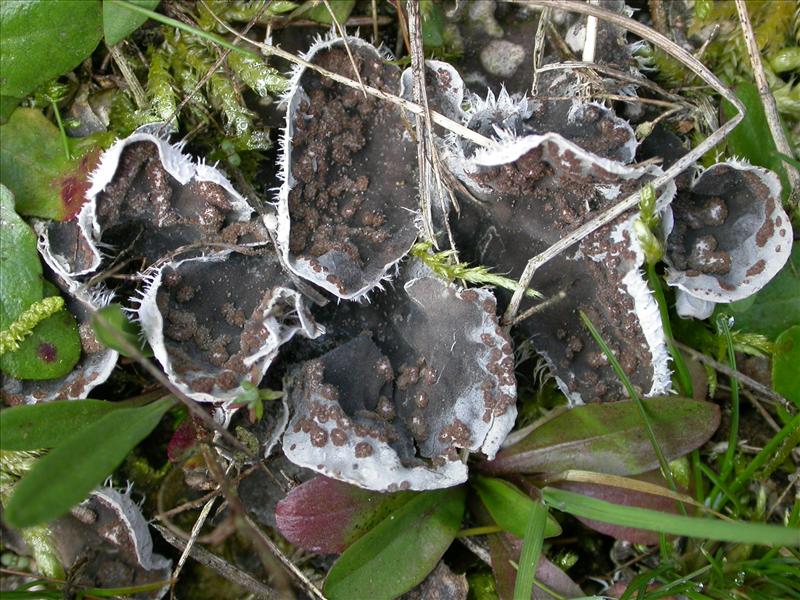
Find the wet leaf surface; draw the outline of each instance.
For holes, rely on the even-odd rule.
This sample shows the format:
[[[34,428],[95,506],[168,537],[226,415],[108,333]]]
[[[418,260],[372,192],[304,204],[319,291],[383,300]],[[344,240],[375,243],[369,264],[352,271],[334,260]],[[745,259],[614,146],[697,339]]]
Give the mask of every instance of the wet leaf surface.
[[[458,532],[464,508],[466,491],[462,486],[415,495],[413,499],[392,513],[346,550],[329,571],[323,590],[326,596],[332,600],[348,600],[354,598],[369,598],[375,600],[389,600],[411,589],[425,578],[435,566]]]
[[[102,9],[103,13],[103,29],[105,41],[108,46],[115,45],[141,26],[147,19],[147,17],[136,12],[132,11],[112,0],[104,0]],[[155,10],[161,0],[127,0],[130,2],[147,9]]]
[[[570,469],[579,469],[619,475],[637,474],[657,468],[658,462],[636,404],[631,401],[576,407],[543,424],[529,433],[524,439],[502,450],[494,461],[483,463],[482,469],[491,473],[554,473]],[[675,459],[702,445],[713,435],[719,425],[720,411],[715,404],[672,396],[642,400],[651,419],[656,438],[668,460]]]
[[[0,69],[4,73],[0,87],[0,95],[21,98],[27,95],[41,84],[69,71],[90,55],[102,37],[101,5],[99,0],[83,0],[76,2],[51,2],[47,0],[28,0],[23,2],[3,2],[0,6],[0,39],[2,46]]]

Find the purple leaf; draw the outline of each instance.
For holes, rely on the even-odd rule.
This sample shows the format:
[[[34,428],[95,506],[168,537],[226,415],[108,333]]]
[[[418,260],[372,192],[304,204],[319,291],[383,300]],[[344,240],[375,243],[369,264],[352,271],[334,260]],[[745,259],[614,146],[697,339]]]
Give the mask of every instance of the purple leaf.
[[[675,514],[679,513],[676,501],[670,498],[614,486],[585,482],[561,482],[552,486],[613,503],[619,505],[644,508]],[[632,543],[652,545],[658,543],[659,536],[657,532],[609,524],[577,517],[585,526],[620,540],[628,541]],[[661,485],[666,488],[666,481],[657,470],[634,477],[640,480]]]
[[[417,494],[409,492],[387,493],[372,492],[322,476],[318,476],[294,488],[276,507],[276,520],[278,529],[290,543],[307,550],[319,553],[338,554],[368,531],[390,513],[404,504]]]
[[[502,450],[495,460],[482,464],[482,471],[493,474],[558,472],[571,469],[586,470],[618,475],[632,475],[652,470],[659,465],[635,402],[622,402],[579,406],[564,413],[535,429],[520,441]],[[671,396],[650,398],[644,400],[656,437],[665,456],[671,461],[704,444],[718,428],[720,417],[719,407],[712,403]]]
[[[497,585],[497,590],[500,600],[512,600],[514,588],[517,571],[511,562],[518,563],[522,544],[520,540],[508,534],[493,534],[488,537],[493,570]],[[537,565],[535,577],[536,582],[542,583],[561,597],[568,598],[579,598],[585,595],[578,585],[563,571],[544,556],[540,556]],[[549,594],[540,587],[534,584],[531,596],[532,600],[550,600],[556,597]]]

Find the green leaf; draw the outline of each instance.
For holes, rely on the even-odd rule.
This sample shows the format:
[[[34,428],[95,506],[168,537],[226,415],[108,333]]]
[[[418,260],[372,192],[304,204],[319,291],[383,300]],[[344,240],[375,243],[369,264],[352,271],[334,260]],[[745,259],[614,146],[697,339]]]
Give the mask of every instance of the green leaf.
[[[536,428],[520,441],[500,451],[495,460],[480,464],[481,471],[488,473],[542,473],[578,469],[618,475],[637,474],[657,468],[659,464],[638,407],[633,401],[578,406],[565,412]],[[660,447],[668,460],[673,460],[700,446],[711,437],[718,426],[720,417],[719,408],[711,403],[674,396],[648,398],[642,401],[650,418],[653,430]]]
[[[352,545],[343,553],[330,570],[324,585],[324,595],[332,600],[350,600],[354,598],[376,600],[390,600],[408,591],[421,582],[436,565],[457,534],[463,515],[466,491],[463,486],[421,493],[392,513]]]
[[[800,531],[790,528],[760,523],[737,521],[723,521],[718,519],[689,517],[665,513],[642,508],[618,505],[565,490],[546,487],[541,491],[546,504],[558,510],[596,521],[613,524],[655,531],[667,534],[746,544],[754,544],[778,546],[800,546]]]
[[[16,196],[16,209],[19,214],[59,220],[66,220],[77,214],[85,200],[85,193],[90,185],[88,175],[94,168],[99,157],[99,151],[91,151],[76,160],[66,158],[61,142],[59,130],[38,109],[18,108],[11,116],[8,122],[0,128],[3,143],[0,147],[0,179]]]
[[[507,531],[520,538],[524,538],[526,530],[528,518],[535,502],[510,482],[500,479],[477,476],[473,481],[473,486],[494,520],[503,530]],[[551,517],[547,518],[544,537],[553,537],[561,534],[561,526]]]
[[[716,314],[723,312],[734,317],[734,330],[763,334],[772,340],[788,328],[800,322],[800,244],[794,243],[789,260],[782,270],[759,292],[753,297],[726,305],[718,305]]]
[[[411,500],[418,492],[408,492],[384,493],[362,489],[349,484],[322,476],[318,476],[295,487],[275,507],[275,517],[277,528],[286,539],[294,545],[312,552],[324,554],[340,554],[356,541],[404,504]]]
[[[92,318],[91,324],[97,338],[101,343],[127,357],[134,356],[128,350],[128,343],[138,349],[143,356],[152,357],[154,352],[143,341],[140,325],[129,320],[120,304],[112,303],[96,311]]]
[[[726,141],[729,155],[747,159],[750,163],[767,168],[777,173],[781,180],[783,201],[787,199],[791,188],[782,160],[778,154],[771,131],[766,119],[760,95],[754,83],[744,82],[736,86],[735,93],[745,106],[745,114],[741,123],[731,132]],[[737,112],[734,106],[724,99],[721,108],[726,119],[732,118]]]
[[[102,22],[100,0],[22,0],[0,2],[0,71],[4,75],[0,79],[0,95],[22,98],[26,96],[40,85],[73,69],[92,53],[102,36]]]
[[[22,98],[10,96],[0,95],[0,125],[5,124],[13,112],[21,102]]]
[[[18,326],[31,315],[29,309],[42,299],[46,288],[38,255],[35,232],[15,213],[13,196],[5,186],[0,185],[0,223],[2,227],[2,242],[0,246],[0,331],[6,332]],[[73,368],[80,358],[81,350],[77,327],[74,317],[64,309],[43,320],[34,318],[31,323],[21,328],[26,337],[19,342],[19,348],[0,355],[0,368],[7,375],[20,379],[52,379],[64,376]],[[47,283],[48,295],[53,286]]]
[[[774,390],[800,407],[800,377],[797,370],[800,366],[800,325],[795,325],[782,333],[776,340],[772,363],[772,381]]]
[[[444,30],[445,24],[443,12],[440,6],[432,0],[420,0],[421,32],[424,47],[440,47],[444,45]]]
[[[526,527],[514,590],[514,600],[529,600],[532,594],[536,568],[542,549],[548,511],[541,501],[535,501],[526,515]]]
[[[0,359],[0,369],[8,375],[21,380],[38,380],[57,379],[65,376],[73,369],[80,359],[82,350],[76,320],[67,310],[62,310],[36,325],[31,334],[20,343],[18,350],[4,354]]]
[[[119,465],[136,445],[156,427],[164,414],[174,404],[174,398],[166,397],[145,406],[112,411],[90,425],[74,433],[49,453],[37,461],[34,466],[16,485],[6,508],[5,517],[8,523],[16,527],[26,527],[51,521],[65,513],[73,506],[79,503]]]
[[[115,45],[141,26],[147,19],[147,17],[138,13],[131,11],[122,5],[104,0],[103,5],[103,29],[106,43],[109,47]],[[153,11],[158,5],[160,0],[128,0],[132,3]]]
[[[10,407],[0,412],[0,449],[10,451],[19,451],[56,447],[78,431],[93,423],[111,411],[130,407],[126,404],[86,399]]]
[[[307,2],[290,15],[294,18],[304,17],[322,24],[330,25],[334,23],[329,11],[322,0],[307,0]],[[340,24],[344,24],[349,17],[355,5],[355,0],[329,0],[329,3],[336,20]]]
[[[43,295],[42,272],[37,250],[37,239],[35,233],[15,212],[14,197],[5,185],[0,185],[0,225],[2,229],[2,243],[0,243],[0,330],[5,330],[22,313],[32,304],[41,299]]]

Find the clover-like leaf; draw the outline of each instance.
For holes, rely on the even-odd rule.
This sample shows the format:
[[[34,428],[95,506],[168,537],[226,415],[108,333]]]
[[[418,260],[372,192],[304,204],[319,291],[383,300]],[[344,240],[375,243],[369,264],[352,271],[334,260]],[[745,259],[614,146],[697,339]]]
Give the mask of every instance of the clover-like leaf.
[[[286,128],[283,135],[281,165],[283,182],[279,195],[278,241],[286,263],[296,274],[345,299],[361,297],[380,284],[394,266],[409,250],[418,235],[415,222],[416,194],[408,192],[416,186],[416,145],[404,135],[404,118],[399,109],[354,89],[342,86],[309,69],[300,69],[294,73],[287,98]],[[393,93],[399,85],[399,68],[386,64],[376,49],[362,40],[350,36],[347,40],[364,83]],[[352,77],[353,68],[341,39],[328,39],[314,44],[304,58],[324,68]]]
[[[78,361],[81,351],[75,320],[71,313],[60,308],[65,304],[60,299],[56,302],[45,301],[44,298],[58,295],[58,290],[49,282],[44,280],[42,269],[36,250],[36,235],[26,223],[15,213],[13,196],[5,186],[0,186],[0,220],[3,230],[3,241],[0,245],[0,328],[3,338],[0,366],[4,374],[3,389],[11,385],[12,378],[43,380],[60,378],[69,373]]]

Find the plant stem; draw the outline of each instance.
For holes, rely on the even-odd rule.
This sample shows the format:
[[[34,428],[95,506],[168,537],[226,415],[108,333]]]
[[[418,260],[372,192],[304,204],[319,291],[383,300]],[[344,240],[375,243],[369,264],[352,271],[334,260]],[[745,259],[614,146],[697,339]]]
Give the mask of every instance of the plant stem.
[[[733,470],[735,453],[739,427],[739,407],[738,378],[733,374],[730,379],[731,395],[731,422],[727,448],[725,454],[720,474],[720,481],[724,482]],[[725,341],[729,367],[734,374],[736,371],[736,361],[732,338],[728,324],[728,316],[720,315],[717,319],[717,326]],[[711,506],[717,509],[722,493],[716,485],[711,494],[713,498]]]
[[[55,101],[51,100],[51,103],[60,133],[61,142],[67,159],[71,159],[71,155],[68,142],[66,133],[61,117],[59,109]]]
[[[663,475],[673,493],[678,493],[668,462],[660,447],[645,407],[642,401],[619,362],[589,318],[584,312],[580,310],[580,317],[594,339],[603,352],[631,398],[638,408],[647,431],[652,446],[657,458]],[[676,501],[684,517],[688,514],[682,502]]]
[[[502,528],[496,525],[486,525],[488,526],[483,526],[464,529],[458,533],[458,537],[462,538],[475,536],[492,534],[502,532]]]
[[[683,359],[682,355],[675,344],[670,322],[666,300],[661,283],[660,278],[655,269],[655,265],[647,262],[647,272],[648,282],[656,300],[660,312],[666,338],[666,342],[676,370],[677,382],[681,395],[689,398],[693,397],[693,387],[690,374]]]

